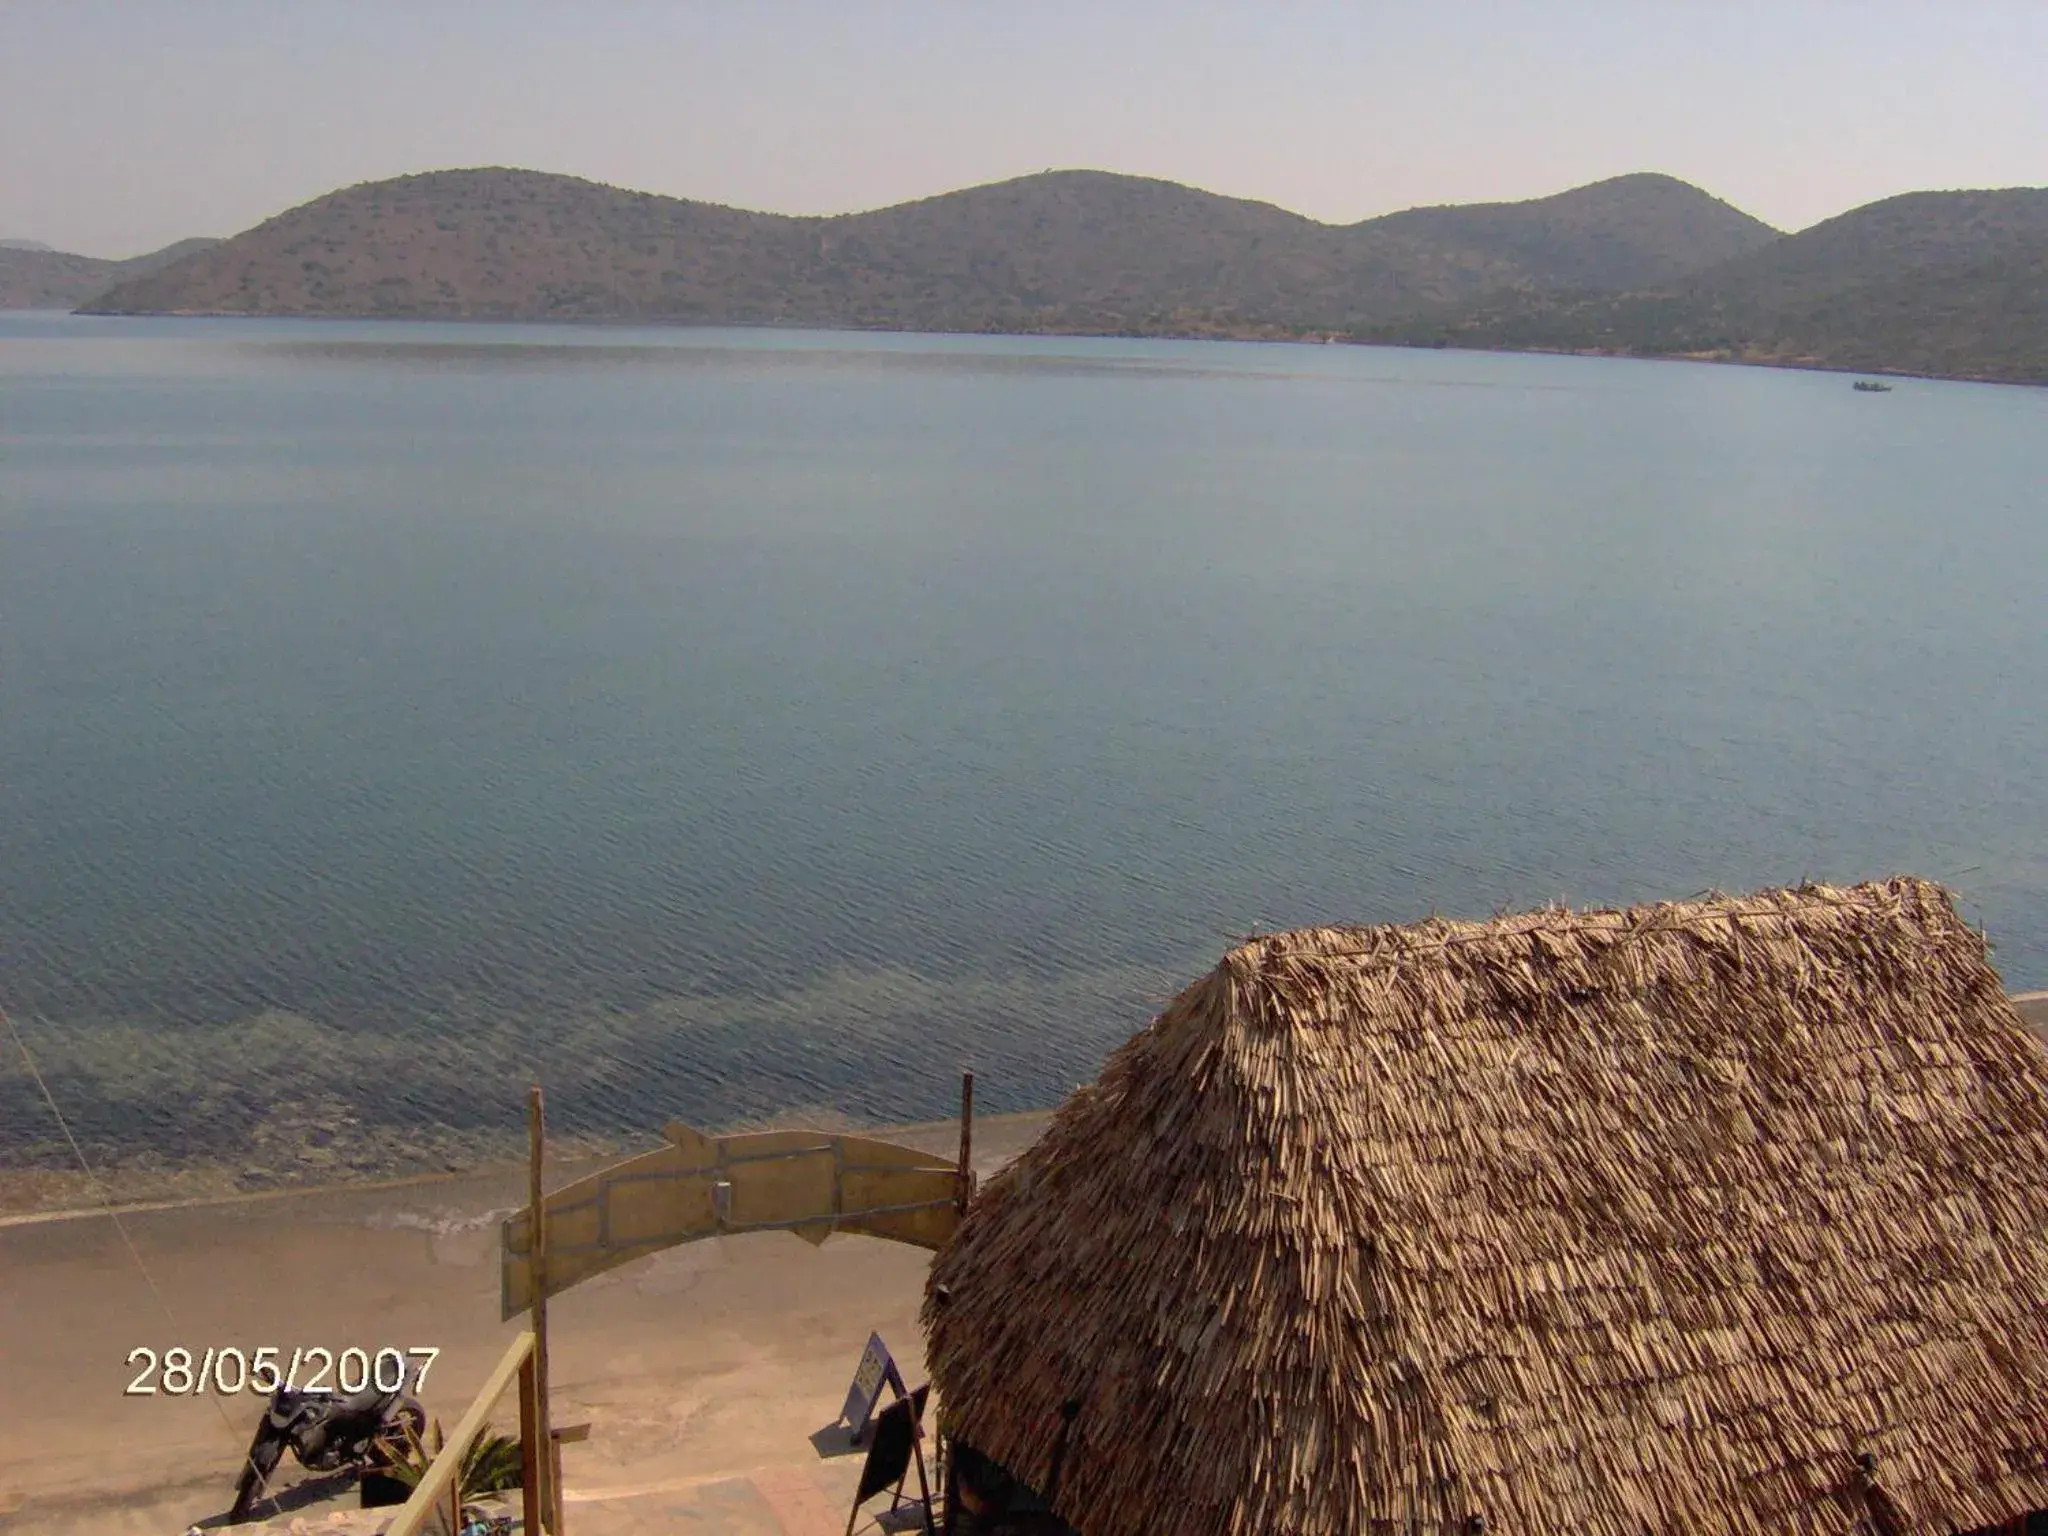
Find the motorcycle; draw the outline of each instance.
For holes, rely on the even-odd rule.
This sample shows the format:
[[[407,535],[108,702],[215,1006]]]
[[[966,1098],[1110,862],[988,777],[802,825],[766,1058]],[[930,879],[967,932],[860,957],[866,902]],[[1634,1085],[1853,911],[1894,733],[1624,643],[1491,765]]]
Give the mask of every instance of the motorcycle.
[[[281,1387],[274,1392],[252,1442],[227,1519],[230,1524],[246,1520],[287,1448],[308,1471],[327,1472],[349,1468],[361,1473],[390,1467],[392,1446],[418,1442],[425,1430],[426,1416],[419,1402],[403,1388],[387,1392],[372,1387],[349,1395],[323,1389],[297,1390]]]

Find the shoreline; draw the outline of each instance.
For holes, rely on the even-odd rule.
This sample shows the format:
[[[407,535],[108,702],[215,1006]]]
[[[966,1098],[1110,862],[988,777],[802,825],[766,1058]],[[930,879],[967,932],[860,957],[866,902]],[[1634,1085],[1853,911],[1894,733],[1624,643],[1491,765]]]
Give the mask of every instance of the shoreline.
[[[1981,373],[1925,373],[1888,365],[1857,367],[1818,360],[1806,361],[1700,353],[1656,352],[1598,348],[1464,346],[1451,342],[1381,340],[1321,329],[1249,326],[1191,330],[1049,328],[1041,330],[911,328],[883,325],[759,322],[713,322],[665,317],[448,314],[343,312],[102,309],[83,307],[68,311],[19,311],[23,313],[58,313],[87,318],[234,320],[294,320],[320,322],[379,322],[399,324],[506,325],[689,330],[806,331],[826,333],[974,338],[1200,341],[1290,345],[1329,345],[1411,351],[1448,351],[1484,355],[1573,357],[1590,359],[1697,363],[1944,383],[1968,383],[2048,390],[2048,378],[2017,378]]]
[[[525,1178],[524,1129],[494,1133],[476,1155],[399,1159],[384,1167],[345,1172],[328,1163],[251,1164],[246,1158],[147,1159],[134,1164],[102,1163],[87,1171],[68,1158],[64,1166],[11,1166],[0,1162],[0,1230],[99,1217],[232,1208],[316,1196],[432,1188],[514,1171]],[[952,1121],[878,1122],[827,1111],[794,1110],[740,1121],[698,1126],[711,1134],[798,1128],[844,1134],[925,1136]],[[658,1125],[643,1130],[604,1135],[549,1133],[547,1166],[597,1167],[662,1145]],[[1051,1113],[1030,1109],[978,1115],[976,1123]]]
[[[0,1230],[97,1218],[234,1208],[265,1203],[332,1196],[386,1193],[458,1184],[476,1179],[525,1178],[527,1161],[507,1157],[458,1168],[358,1180],[340,1179],[220,1193],[8,1211],[0,1202]],[[660,1146],[659,1134],[620,1140],[614,1147],[596,1148],[584,1139],[550,1139],[547,1163],[552,1182],[562,1168],[586,1170]],[[711,1133],[722,1135],[750,1129],[818,1129],[837,1134],[866,1134],[886,1139],[908,1137],[923,1143],[942,1131],[957,1136],[958,1119],[883,1125],[819,1124],[725,1127]],[[1051,1110],[1025,1110],[976,1116],[976,1126],[1048,1119]],[[36,1177],[36,1171],[0,1168],[0,1196],[11,1181]],[[86,1176],[74,1170],[71,1176],[82,1180]]]
[[[0,1168],[0,1232],[109,1216],[124,1217],[177,1212],[224,1211],[327,1196],[372,1196],[459,1186],[468,1181],[523,1174],[526,1162],[511,1149],[509,1133],[506,1153],[458,1165],[356,1178],[310,1177],[301,1182],[280,1181],[261,1188],[234,1187],[245,1171],[232,1164],[199,1162],[170,1167],[96,1169],[90,1176],[77,1168]],[[941,1133],[957,1135],[957,1119],[871,1124],[840,1115],[793,1112],[739,1124],[705,1127],[716,1134],[769,1129],[802,1129],[916,1139],[920,1144]],[[548,1161],[551,1170],[572,1166],[590,1169],[659,1145],[659,1131],[613,1137],[551,1136]],[[2048,989],[2008,994],[2024,1022],[2048,1045]],[[977,1126],[1045,1120],[1054,1112],[1051,1107],[978,1115]],[[941,1140],[929,1149],[946,1150]]]
[[[0,1525],[50,1536],[177,1536],[196,1523],[217,1524],[263,1406],[257,1395],[132,1396],[136,1351],[321,1347],[328,1350],[430,1347],[440,1352],[420,1396],[429,1414],[449,1422],[465,1408],[519,1323],[499,1320],[498,1224],[526,1200],[524,1163],[398,1180],[244,1192],[222,1198],[45,1213],[0,1222],[0,1421],[37,1427],[0,1446]],[[925,1377],[920,1309],[931,1256],[923,1249],[842,1233],[815,1247],[786,1233],[752,1232],[688,1242],[590,1278],[550,1303],[556,1423],[591,1425],[590,1438],[564,1451],[565,1495],[585,1536],[712,1528],[739,1536],[825,1536],[840,1529],[860,1464],[828,1432],[866,1338],[879,1333],[913,1386]],[[303,1473],[287,1457],[279,1484],[286,1509],[243,1530],[281,1533],[323,1529],[369,1536],[383,1520],[356,1512],[348,1483]],[[973,1164],[984,1180],[1036,1140],[1053,1115],[1036,1111],[976,1116]],[[957,1148],[957,1120],[860,1128],[944,1155]],[[2013,995],[2023,1021],[2048,1041],[2048,990]],[[555,1188],[591,1170],[568,1153],[550,1156],[546,1182]]]
[[[259,1394],[133,1395],[138,1350],[259,1349],[438,1349],[420,1398],[429,1415],[452,1425],[521,1323],[499,1320],[498,1222],[526,1200],[524,1164],[394,1185],[298,1189],[128,1213],[121,1220],[48,1219],[0,1227],[0,1421],[37,1428],[0,1445],[0,1527],[53,1536],[175,1536],[224,1512],[263,1405]],[[618,1536],[654,1529],[714,1529],[749,1536],[825,1530],[801,1512],[826,1510],[837,1533],[862,1464],[827,1434],[869,1334],[881,1334],[913,1385],[923,1379],[921,1307],[928,1251],[843,1233],[816,1247],[787,1233],[751,1232],[688,1242],[590,1278],[550,1302],[555,1423],[590,1423],[591,1437],[564,1450],[565,1495],[585,1536]],[[373,1530],[382,1519],[356,1515],[353,1488],[300,1470],[288,1455],[279,1470],[284,1511],[241,1530]],[[974,1167],[985,1179],[1035,1140],[1050,1116],[1040,1112],[976,1116]],[[908,1145],[953,1152],[957,1121],[872,1128]],[[551,1156],[546,1181],[554,1189],[591,1169]],[[513,1407],[501,1400],[491,1419],[503,1428]]]

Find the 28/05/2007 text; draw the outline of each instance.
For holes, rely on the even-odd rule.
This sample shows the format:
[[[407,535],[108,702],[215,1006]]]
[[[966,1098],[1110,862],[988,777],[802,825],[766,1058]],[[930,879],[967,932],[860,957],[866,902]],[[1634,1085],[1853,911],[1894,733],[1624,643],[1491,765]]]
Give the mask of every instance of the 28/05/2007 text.
[[[381,1348],[371,1352],[355,1346],[336,1351],[321,1347],[294,1347],[287,1358],[283,1346],[263,1346],[246,1351],[237,1346],[208,1347],[199,1355],[179,1345],[160,1352],[140,1345],[127,1354],[127,1364],[141,1367],[123,1391],[127,1396],[190,1395],[211,1391],[227,1396],[249,1391],[266,1397],[277,1390],[338,1390],[351,1394],[373,1389],[384,1393],[405,1390],[420,1391],[440,1351],[438,1347]],[[416,1375],[408,1368],[408,1357],[419,1360]]]

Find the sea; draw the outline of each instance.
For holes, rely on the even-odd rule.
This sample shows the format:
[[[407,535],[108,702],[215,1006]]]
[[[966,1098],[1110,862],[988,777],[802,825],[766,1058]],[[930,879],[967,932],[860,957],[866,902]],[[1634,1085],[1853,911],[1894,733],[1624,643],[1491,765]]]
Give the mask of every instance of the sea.
[[[2013,990],[2048,985],[2048,390],[1906,380],[1877,396],[1834,374],[1679,363],[1303,345],[725,330],[15,316],[0,317],[0,1004],[20,1037],[0,1039],[0,1168],[225,1166],[245,1184],[464,1165],[520,1144],[528,1083],[544,1084],[551,1131],[626,1145],[665,1124],[880,1123],[946,1116],[970,1068],[983,1112],[1052,1106],[1243,934],[1291,926],[1630,902],[1912,871],[1952,885]]]

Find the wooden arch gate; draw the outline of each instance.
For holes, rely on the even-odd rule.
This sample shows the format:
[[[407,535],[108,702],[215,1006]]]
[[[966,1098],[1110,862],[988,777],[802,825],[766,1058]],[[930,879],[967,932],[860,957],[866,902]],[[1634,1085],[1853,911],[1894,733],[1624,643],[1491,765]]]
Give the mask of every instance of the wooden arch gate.
[[[544,1300],[596,1275],[661,1250],[713,1235],[786,1230],[817,1245],[834,1232],[863,1233],[937,1251],[951,1238],[971,1191],[969,1119],[963,1118],[960,1162],[870,1137],[797,1130],[710,1136],[677,1122],[663,1128],[667,1146],[603,1169],[542,1198]],[[530,1206],[505,1220],[501,1228],[501,1309],[505,1321],[534,1306]]]

